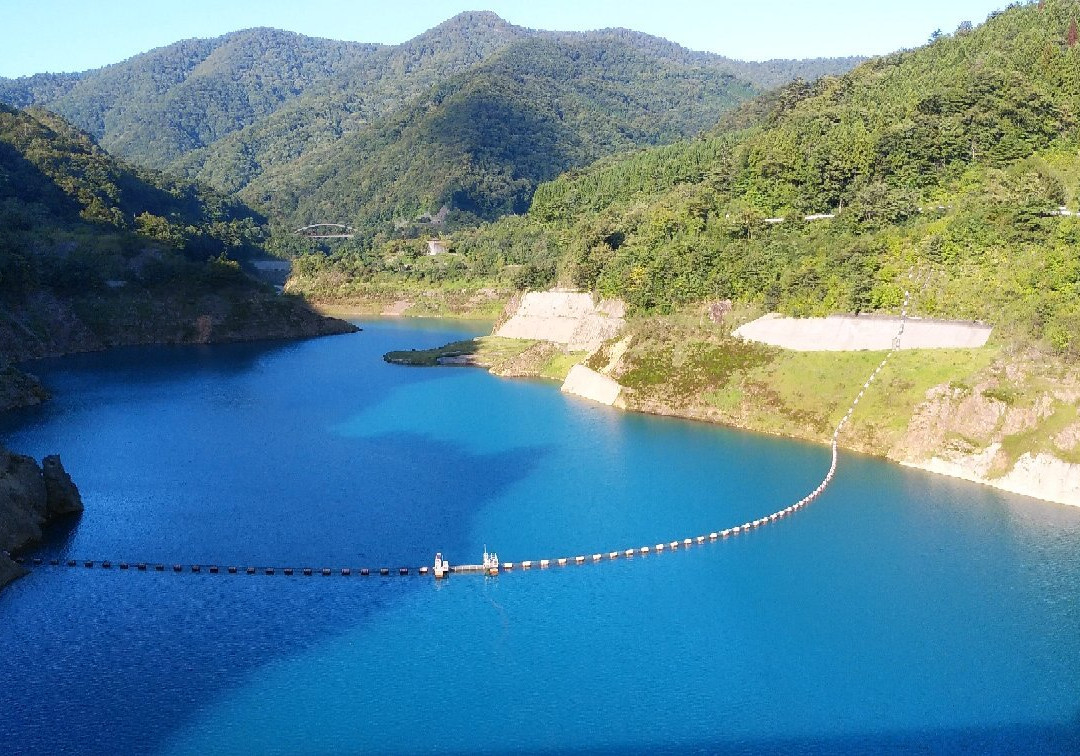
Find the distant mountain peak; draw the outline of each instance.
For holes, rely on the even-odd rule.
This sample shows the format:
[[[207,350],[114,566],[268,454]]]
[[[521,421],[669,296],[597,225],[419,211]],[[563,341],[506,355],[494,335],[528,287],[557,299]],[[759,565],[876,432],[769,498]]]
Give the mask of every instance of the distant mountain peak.
[[[461,12],[420,35],[415,39],[421,39],[431,36],[442,36],[448,34],[468,36],[479,35],[493,35],[501,38],[522,36],[529,34],[530,30],[511,24],[492,11],[481,10]]]

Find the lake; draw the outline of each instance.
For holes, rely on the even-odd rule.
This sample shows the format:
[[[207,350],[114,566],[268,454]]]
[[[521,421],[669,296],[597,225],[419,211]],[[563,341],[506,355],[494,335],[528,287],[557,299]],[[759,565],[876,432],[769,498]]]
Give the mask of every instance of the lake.
[[[37,557],[279,567],[276,576],[42,567],[0,593],[0,738],[5,753],[86,754],[581,752],[859,753],[888,751],[1075,752],[1080,749],[1080,512],[842,452],[835,483],[810,508],[747,535],[663,554],[482,577],[360,576],[355,569],[430,565],[437,550],[455,563],[478,562],[486,546],[504,562],[585,555],[665,542],[738,525],[796,501],[817,485],[829,464],[828,448],[683,421],[632,415],[562,395],[552,382],[497,379],[480,370],[407,368],[380,361],[388,349],[433,347],[476,332],[458,321],[363,322],[364,332],[295,343],[125,349],[31,364],[56,395],[45,405],[0,417],[0,436],[11,449],[39,457],[58,452],[84,495],[85,515],[54,529]],[[354,568],[351,577],[318,575],[321,566]],[[312,577],[281,575],[284,566],[317,568]]]

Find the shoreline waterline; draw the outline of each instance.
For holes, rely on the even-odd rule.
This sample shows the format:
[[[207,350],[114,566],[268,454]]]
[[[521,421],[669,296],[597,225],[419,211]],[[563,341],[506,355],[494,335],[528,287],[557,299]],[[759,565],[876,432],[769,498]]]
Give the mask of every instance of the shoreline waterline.
[[[986,487],[1035,499],[1047,503],[1068,506],[1080,506],[1080,490],[1074,495],[1057,496],[1045,493],[1045,487],[1024,480],[1024,473],[1020,471],[1003,476],[1004,482],[980,476],[964,469],[962,465],[937,458],[920,461],[899,460],[884,454],[870,453],[844,445],[841,436],[838,447],[849,453],[861,454],[897,465],[978,484]],[[692,414],[682,414],[674,407],[664,407],[664,412],[630,407],[621,402],[606,405],[628,413],[658,417],[671,417],[776,438],[786,438],[829,447],[831,439],[810,438],[773,432],[764,429],[724,422]],[[1069,477],[1080,478],[1080,466],[1059,461],[1060,476],[1063,480]],[[367,317],[352,321],[361,325],[364,321],[428,320],[423,318],[388,316]],[[460,321],[464,325],[475,326],[479,321],[465,318],[439,318],[448,322]],[[518,378],[518,376],[502,376],[481,365],[466,365],[470,367],[479,367],[498,378]]]

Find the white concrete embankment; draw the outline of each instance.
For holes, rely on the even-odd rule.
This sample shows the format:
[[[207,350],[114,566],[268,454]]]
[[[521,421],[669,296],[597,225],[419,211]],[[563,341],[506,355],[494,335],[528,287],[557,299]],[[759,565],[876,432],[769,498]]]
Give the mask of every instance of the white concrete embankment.
[[[618,382],[587,367],[579,364],[572,367],[561,388],[563,392],[611,406],[615,403],[621,392],[622,387]]]
[[[831,316],[823,318],[792,318],[769,314],[737,328],[734,334],[741,338],[797,351],[831,351],[890,350],[900,322],[900,318],[873,316]],[[977,348],[985,345],[992,330],[990,326],[974,323],[908,318],[900,343],[900,349],[947,348]]]
[[[514,314],[495,331],[494,335],[509,338],[550,341],[565,346],[570,351],[593,351],[618,334],[624,324],[625,305],[619,300],[605,300],[596,305],[589,293],[549,291],[526,293]]]

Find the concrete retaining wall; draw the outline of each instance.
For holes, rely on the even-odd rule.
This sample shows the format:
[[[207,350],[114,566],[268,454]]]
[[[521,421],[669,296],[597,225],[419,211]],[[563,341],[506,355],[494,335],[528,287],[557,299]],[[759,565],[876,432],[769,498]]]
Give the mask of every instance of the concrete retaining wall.
[[[497,328],[494,335],[501,337],[550,341],[565,346],[571,351],[594,351],[604,342],[618,334],[624,324],[622,302],[604,301],[596,306],[588,293],[556,292],[531,292],[524,295],[515,313],[504,323]]]
[[[610,406],[618,399],[622,387],[614,380],[582,365],[575,365],[571,369],[561,388],[563,392],[578,396]]]
[[[871,316],[832,316],[824,318],[792,318],[769,314],[742,326],[733,333],[744,339],[798,351],[832,351],[889,350],[900,323],[900,318]],[[985,345],[992,330],[990,326],[973,323],[928,320],[908,318],[900,343],[900,349],[951,348],[977,348]]]

